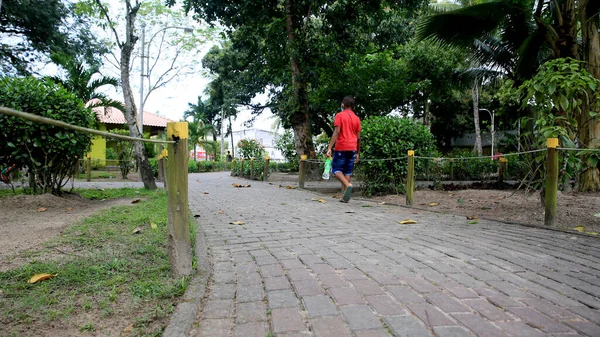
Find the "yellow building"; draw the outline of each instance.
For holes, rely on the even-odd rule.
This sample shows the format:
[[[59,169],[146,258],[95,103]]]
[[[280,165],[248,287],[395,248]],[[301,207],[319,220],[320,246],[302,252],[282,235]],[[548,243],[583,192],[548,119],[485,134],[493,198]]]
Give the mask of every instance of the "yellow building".
[[[91,109],[95,112],[98,123],[98,129],[102,131],[108,131],[118,129],[127,130],[126,120],[122,112],[117,109],[110,107],[98,107]],[[101,136],[95,136],[92,142],[91,152],[87,155],[92,159],[93,167],[117,166],[117,161],[106,160],[107,139]],[[143,128],[144,134],[149,133],[151,137],[159,135],[166,130],[167,123],[173,121],[144,110],[143,119]]]

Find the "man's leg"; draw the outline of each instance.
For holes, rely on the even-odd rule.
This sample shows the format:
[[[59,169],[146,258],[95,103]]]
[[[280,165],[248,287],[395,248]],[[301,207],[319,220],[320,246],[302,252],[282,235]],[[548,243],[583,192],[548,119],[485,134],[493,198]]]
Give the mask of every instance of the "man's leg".
[[[339,180],[342,185],[342,193],[347,187],[347,186],[351,185],[348,179],[347,180],[348,176],[346,176],[340,171],[339,171],[334,174],[337,179]]]

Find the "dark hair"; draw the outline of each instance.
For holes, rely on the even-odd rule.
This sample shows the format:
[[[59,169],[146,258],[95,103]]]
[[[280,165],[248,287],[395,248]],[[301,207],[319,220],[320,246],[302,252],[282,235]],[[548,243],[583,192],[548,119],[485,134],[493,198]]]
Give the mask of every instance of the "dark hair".
[[[355,98],[352,96],[347,96],[343,98],[342,103],[345,107],[352,109],[355,107]]]

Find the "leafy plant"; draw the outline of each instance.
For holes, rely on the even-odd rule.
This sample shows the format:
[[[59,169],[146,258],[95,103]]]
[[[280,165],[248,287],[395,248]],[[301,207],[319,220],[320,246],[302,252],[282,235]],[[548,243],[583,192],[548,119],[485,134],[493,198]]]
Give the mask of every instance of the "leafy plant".
[[[399,193],[405,190],[404,184],[408,169],[406,156],[409,150],[415,150],[415,154],[419,156],[434,156],[436,152],[435,140],[427,127],[405,118],[389,117],[369,117],[362,122],[360,162],[358,168],[364,182],[366,195],[384,192],[392,192]],[[423,169],[424,161],[415,161],[415,172]]]
[[[240,156],[247,160],[252,158],[257,159],[262,159],[266,156],[266,152],[263,145],[257,141],[253,139],[243,139],[238,142],[238,152]]]
[[[291,170],[297,171],[299,167],[299,161],[295,146],[294,135],[292,131],[286,130],[282,135],[278,135],[274,140],[275,148],[280,151],[289,164]]]
[[[92,138],[91,134],[72,131],[57,127],[25,120],[20,118],[0,115],[0,124],[3,128],[0,132],[0,144],[6,144],[0,148],[0,166],[15,164],[19,167],[27,167],[30,175],[30,186],[35,192],[61,194],[61,189],[73,173],[77,158],[81,158],[89,151]],[[65,89],[49,81],[41,81],[32,77],[24,78],[6,78],[0,78],[0,105],[10,108],[84,127],[91,127],[94,122],[94,114],[84,106],[83,102]]]
[[[127,179],[128,175],[134,166],[134,146],[132,142],[115,138],[110,140],[115,144],[114,148],[117,155],[118,163],[119,168],[123,179]],[[129,132],[126,130],[120,130],[116,129],[109,132],[121,135],[129,135]]]

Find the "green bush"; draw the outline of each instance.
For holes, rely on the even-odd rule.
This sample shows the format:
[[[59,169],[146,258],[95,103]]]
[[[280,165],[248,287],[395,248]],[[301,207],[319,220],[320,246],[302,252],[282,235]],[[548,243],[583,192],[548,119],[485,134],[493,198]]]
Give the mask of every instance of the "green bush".
[[[0,167],[15,164],[19,167],[27,166],[31,175],[30,181],[35,182],[30,186],[35,192],[61,194],[61,188],[65,185],[68,178],[72,175],[77,158],[83,158],[90,148],[92,140],[92,134],[74,131],[0,114],[0,123],[2,127],[0,133]],[[92,127],[95,121],[94,115],[90,109],[85,108],[84,103],[73,94],[62,87],[49,81],[42,81],[32,77],[24,78],[11,78],[5,77],[0,79],[0,106],[14,109],[84,127]]]
[[[436,156],[435,138],[426,127],[405,118],[389,117],[369,117],[362,122],[361,143],[361,150],[359,164],[356,171],[362,178],[364,186],[364,193],[369,196],[373,194],[391,192],[399,193],[405,190],[404,184],[407,173],[407,159],[368,161],[372,159],[384,159],[406,157],[409,150],[414,150],[416,156]],[[424,162],[415,161],[415,171],[423,170]]]
[[[232,162],[231,169],[231,176],[238,176],[248,178],[251,176],[251,170],[253,173],[255,180],[264,180],[264,170],[265,160],[254,160],[253,165],[250,160],[237,160]]]
[[[188,161],[188,173],[194,173],[198,172],[198,165],[194,160],[190,159]]]
[[[252,158],[259,159],[263,159],[267,154],[265,150],[263,145],[257,141],[253,139],[243,139],[238,142],[238,154],[245,159],[248,160]]]
[[[295,149],[295,144],[294,135],[291,130],[287,130],[281,135],[277,136],[274,140],[276,149],[279,150],[287,161],[288,162],[281,166],[283,168],[277,168],[278,171],[299,171],[299,159]]]
[[[158,169],[159,171],[158,163],[158,159],[154,158],[149,158],[149,163],[152,170],[153,174],[154,177],[158,177]]]

